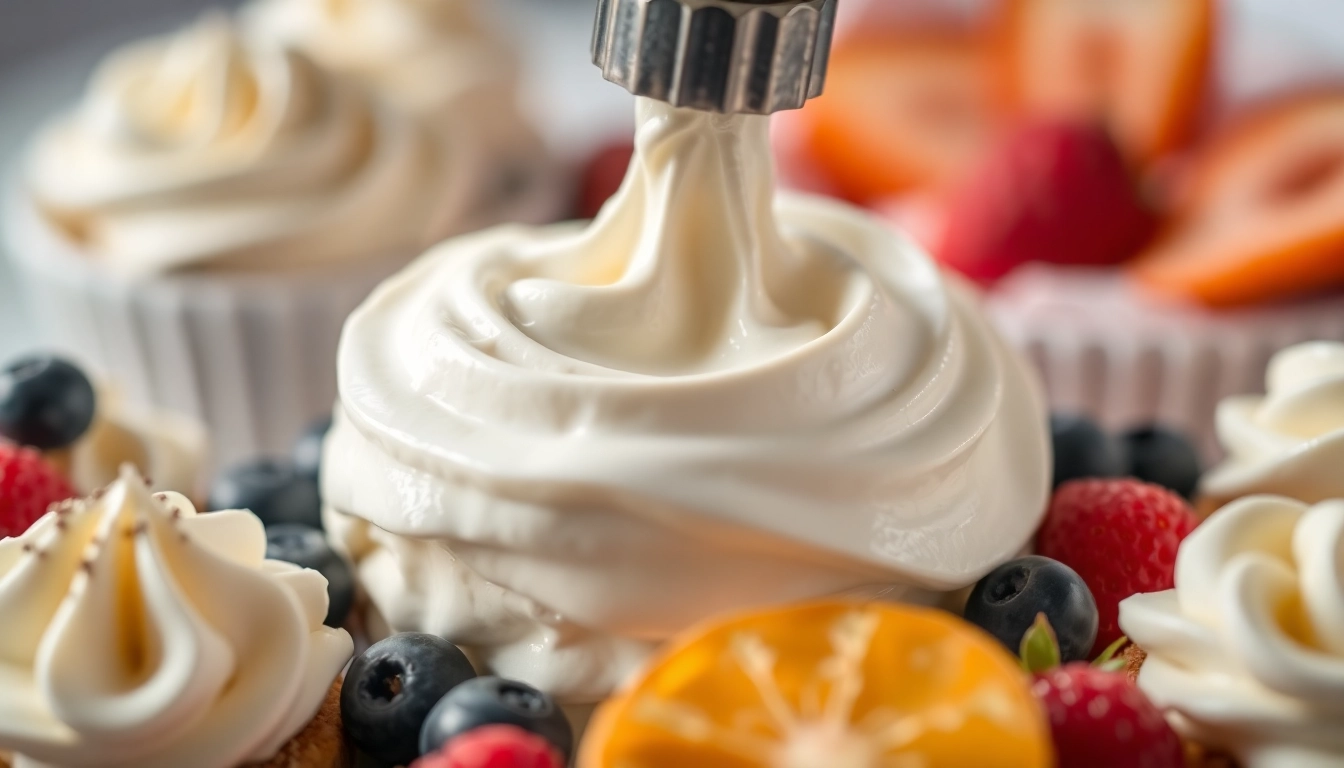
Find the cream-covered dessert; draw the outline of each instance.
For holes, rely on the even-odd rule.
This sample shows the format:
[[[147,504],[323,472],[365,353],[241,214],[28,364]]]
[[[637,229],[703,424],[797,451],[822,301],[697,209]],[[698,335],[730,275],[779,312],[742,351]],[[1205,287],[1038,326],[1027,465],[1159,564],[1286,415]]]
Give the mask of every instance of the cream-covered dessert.
[[[328,600],[325,580],[317,572],[265,559],[266,539],[260,520],[244,510],[197,515],[187,498],[172,493],[154,494],[129,467],[103,493],[54,509],[19,538],[0,540],[0,716],[0,750],[14,754],[17,768],[134,765],[143,768],[227,768],[271,757],[312,718],[352,651],[351,637],[342,630],[323,627]]]
[[[204,426],[188,416],[161,409],[131,405],[109,387],[99,387],[95,417],[87,432],[70,449],[49,453],[48,457],[64,469],[78,493],[88,495],[116,480],[124,463],[134,465],[147,479],[152,490],[178,490],[192,496],[201,492],[207,453],[207,433]]]
[[[348,81],[318,68],[302,54],[241,35],[233,21],[216,13],[178,33],[133,44],[110,57],[94,76],[80,105],[41,131],[24,165],[22,194],[85,255],[121,275],[140,276],[190,269],[274,270],[401,258],[445,234],[464,190],[453,188],[451,162],[425,125],[405,112],[380,105]]]
[[[331,535],[355,559],[364,586],[391,629],[432,631],[471,649],[497,673],[531,682],[570,702],[598,700],[643,659],[650,646],[710,614],[857,589],[912,599],[965,586],[1024,547],[1040,519],[1049,483],[1043,406],[1021,360],[1001,345],[960,286],[945,284],[931,261],[909,242],[843,204],[801,197],[775,197],[765,117],[711,115],[641,99],[636,156],[620,192],[590,227],[502,228],[443,244],[378,289],[347,323],[338,368],[342,401],[323,465]]]
[[[507,90],[510,98],[517,67],[512,52],[480,17],[476,0],[256,0],[244,10],[244,22],[258,34],[304,51],[325,66],[353,75],[367,86],[415,112],[432,113],[452,108],[457,100],[488,84]]]
[[[1310,503],[1344,496],[1344,343],[1316,342],[1294,346],[1277,354],[1270,363],[1266,381],[1267,395],[1229,398],[1220,404],[1217,416],[1218,436],[1229,458],[1205,476],[1201,492],[1215,504],[1251,494],[1280,494]]]
[[[1248,496],[1218,511],[1183,542],[1177,561],[1174,590],[1132,597],[1120,604],[1120,624],[1128,636],[1148,653],[1137,682],[1155,703],[1169,710],[1173,725],[1189,739],[1233,753],[1245,768],[1320,768],[1344,764],[1344,577],[1344,500],[1326,501],[1313,506],[1278,496]]]

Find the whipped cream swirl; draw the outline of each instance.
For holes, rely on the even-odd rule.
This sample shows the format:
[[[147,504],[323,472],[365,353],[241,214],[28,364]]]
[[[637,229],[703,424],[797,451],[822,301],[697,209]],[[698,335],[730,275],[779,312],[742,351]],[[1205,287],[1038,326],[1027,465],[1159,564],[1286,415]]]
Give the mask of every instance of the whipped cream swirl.
[[[171,493],[153,495],[128,466],[119,480],[97,496],[54,509],[19,538],[0,540],[0,716],[0,749],[16,754],[16,768],[106,766],[232,768],[242,763],[269,759],[312,718],[353,649],[349,634],[322,626],[327,609],[326,581],[317,572],[265,559],[266,539],[260,520],[246,511],[197,515],[187,498]]]
[[[949,289],[930,260],[910,243],[849,207],[812,198],[775,198],[765,118],[710,115],[640,100],[636,158],[619,194],[590,227],[503,228],[444,244],[383,285],[348,322],[338,363],[342,410],[327,446],[324,481],[332,534],[357,559],[366,588],[392,629],[433,631],[474,649],[499,673],[531,681],[570,702],[602,698],[659,641],[716,612],[858,589],[887,590],[904,597],[965,586],[1022,548],[1041,516],[1049,479],[1043,407],[1021,361],[1003,346],[959,287]]]
[[[26,163],[26,183],[34,203],[63,232],[107,268],[134,276],[194,268],[272,270],[404,256],[438,238],[464,192],[449,185],[445,159],[426,128],[404,113],[377,105],[352,84],[318,68],[300,54],[243,37],[227,16],[209,15],[180,33],[135,44],[111,56],[95,74],[79,107],[41,132]]]
[[[1294,346],[1279,353],[1271,361],[1267,376],[1267,395],[1229,398],[1219,405],[1216,429],[1229,458],[1204,478],[1202,492],[1218,502],[1256,493],[1280,494],[1311,503],[1344,495],[1344,343],[1316,342]]]
[[[1344,500],[1327,501],[1313,506],[1278,496],[1249,496],[1217,511],[1184,541],[1178,556],[1174,591],[1136,596],[1120,603],[1120,624],[1128,636],[1149,653],[1139,675],[1139,686],[1160,706],[1170,710],[1174,725],[1189,738],[1235,753],[1245,768],[1319,768],[1344,764]]]
[[[513,80],[517,68],[510,51],[478,16],[475,0],[256,0],[243,10],[244,23],[257,34],[303,51],[328,68],[346,73],[405,108],[424,113],[440,112],[453,106],[458,99],[488,84],[499,89]]]

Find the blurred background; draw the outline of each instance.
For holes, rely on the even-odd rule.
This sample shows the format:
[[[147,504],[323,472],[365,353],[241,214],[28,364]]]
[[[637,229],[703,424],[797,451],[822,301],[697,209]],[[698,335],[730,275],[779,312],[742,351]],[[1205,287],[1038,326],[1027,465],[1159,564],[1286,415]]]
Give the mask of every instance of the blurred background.
[[[170,31],[195,19],[205,9],[240,4],[207,0],[0,0],[0,99],[0,169],[12,174],[14,159],[40,122],[74,103],[98,61],[117,46],[145,36]],[[526,71],[523,87],[526,110],[543,129],[544,137],[562,157],[575,164],[602,142],[631,129],[633,99],[619,88],[607,85],[592,65],[589,53],[595,0],[490,0],[479,4],[502,29],[517,36]],[[37,344],[7,264],[0,258],[0,360]]]

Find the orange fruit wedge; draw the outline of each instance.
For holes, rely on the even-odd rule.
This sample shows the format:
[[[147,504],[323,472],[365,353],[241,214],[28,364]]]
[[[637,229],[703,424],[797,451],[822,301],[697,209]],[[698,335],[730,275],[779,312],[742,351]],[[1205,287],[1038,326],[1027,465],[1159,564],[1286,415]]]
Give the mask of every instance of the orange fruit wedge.
[[[687,633],[651,662],[639,679],[597,711],[580,752],[579,768],[1045,768],[1053,761],[1047,720],[1029,690],[1029,680],[1013,658],[993,638],[950,614],[923,608],[836,600],[734,616]]]
[[[1040,116],[1102,118],[1132,161],[1145,165],[1188,140],[1200,115],[1211,60],[1214,24],[1214,0],[1002,0],[998,22],[999,84],[1002,96],[1011,112]]]
[[[938,188],[959,177],[979,160],[994,135],[990,79],[985,48],[977,38],[950,34],[945,36],[857,38],[838,44],[830,62],[825,94],[809,103],[797,117],[806,149],[842,196],[862,203],[920,188]]]
[[[1344,90],[1303,95],[1256,112],[1218,135],[1195,160],[1189,172],[1187,192],[1180,204],[1172,226],[1132,268],[1139,281],[1158,291],[1215,306],[1243,305],[1286,298],[1344,286]]]

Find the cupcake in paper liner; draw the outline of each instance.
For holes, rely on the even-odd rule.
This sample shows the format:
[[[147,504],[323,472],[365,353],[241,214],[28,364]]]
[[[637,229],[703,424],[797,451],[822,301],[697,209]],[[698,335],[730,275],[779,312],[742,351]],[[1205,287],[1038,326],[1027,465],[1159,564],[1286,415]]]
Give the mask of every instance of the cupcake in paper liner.
[[[202,417],[213,429],[216,457],[225,461],[256,452],[281,450],[309,419],[329,410],[335,394],[333,360],[343,318],[377,282],[431,242],[477,223],[481,180],[488,171],[471,141],[445,142],[425,120],[376,99],[345,78],[319,67],[302,54],[246,35],[225,15],[209,15],[186,29],[117,50],[97,69],[80,104],[41,128],[24,158],[6,203],[7,247],[27,283],[29,299],[55,344],[122,383],[129,397]]]

